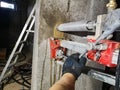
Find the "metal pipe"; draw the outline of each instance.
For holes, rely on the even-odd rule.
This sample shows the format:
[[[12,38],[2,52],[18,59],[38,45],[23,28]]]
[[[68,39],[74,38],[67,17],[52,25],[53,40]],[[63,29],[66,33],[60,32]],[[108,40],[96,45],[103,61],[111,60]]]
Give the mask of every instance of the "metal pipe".
[[[91,69],[88,73],[88,75],[97,80],[99,80],[103,82],[107,83],[111,85],[115,85],[115,76],[101,72],[94,70]]]
[[[61,46],[70,50],[71,50],[81,53],[85,52],[88,46],[88,44],[86,43],[80,43],[71,41],[63,40],[62,40],[60,44],[60,46]]]
[[[61,24],[56,28],[60,31],[70,32],[79,31],[93,31],[93,30],[96,25],[94,21],[89,21],[81,20],[83,21],[73,22]]]

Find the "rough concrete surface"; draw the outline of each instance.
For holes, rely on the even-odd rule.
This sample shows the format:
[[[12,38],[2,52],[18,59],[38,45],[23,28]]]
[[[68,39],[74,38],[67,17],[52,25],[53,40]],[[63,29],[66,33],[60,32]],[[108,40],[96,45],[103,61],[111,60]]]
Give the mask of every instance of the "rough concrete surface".
[[[11,83],[13,84],[9,84],[3,89],[6,90],[18,90],[22,89],[22,85],[21,87],[20,85],[16,83]]]
[[[39,36],[39,61],[38,65],[39,71],[37,76],[40,83],[38,83],[38,88],[39,86],[40,90],[48,90],[48,89],[50,86],[50,56],[48,38],[52,36],[53,36],[53,29],[56,24],[56,23],[61,22],[78,21],[83,19],[87,19],[89,20],[94,19],[92,20],[96,19],[97,15],[104,13],[106,13],[106,7],[105,9],[106,3],[109,0],[42,0],[41,5],[40,25]],[[99,81],[93,79],[87,76],[82,74],[80,78],[77,80],[76,85],[76,89],[74,90],[102,90],[102,83]],[[78,39],[81,37],[76,37],[75,35],[67,34],[66,35],[67,39],[72,39],[75,41],[79,41],[82,39]],[[57,67],[57,74],[56,78],[58,78],[59,74],[58,64],[56,67],[55,63],[54,61],[52,66],[53,70],[52,73]],[[100,67],[99,66],[95,64],[96,67]],[[56,80],[54,79],[52,78],[52,81]],[[55,76],[54,73],[52,77]],[[93,63],[92,66],[94,66]]]
[[[12,84],[8,84],[3,90],[24,90],[22,89],[27,90],[28,90],[28,89],[16,83],[10,83]]]

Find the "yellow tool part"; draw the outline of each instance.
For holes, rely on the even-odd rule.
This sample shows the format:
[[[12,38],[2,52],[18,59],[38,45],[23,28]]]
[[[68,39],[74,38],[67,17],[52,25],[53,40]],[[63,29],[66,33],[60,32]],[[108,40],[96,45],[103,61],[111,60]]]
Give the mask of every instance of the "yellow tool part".
[[[64,33],[65,32],[58,31],[57,28],[62,22],[57,22],[54,27],[53,37],[59,39],[61,39],[65,38]]]
[[[108,4],[107,3],[107,8],[112,10],[116,9],[117,5],[117,4],[116,0],[110,0]]]

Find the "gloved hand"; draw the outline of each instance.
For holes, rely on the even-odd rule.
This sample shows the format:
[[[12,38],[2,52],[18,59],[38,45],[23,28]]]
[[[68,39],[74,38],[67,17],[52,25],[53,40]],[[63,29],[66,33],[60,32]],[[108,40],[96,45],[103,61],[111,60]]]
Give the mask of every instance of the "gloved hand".
[[[73,54],[67,58],[63,66],[62,73],[62,75],[66,73],[70,73],[74,75],[76,79],[80,76],[82,70],[86,63],[87,59],[85,57],[81,57],[81,59],[79,59],[79,54],[77,53],[78,54]]]

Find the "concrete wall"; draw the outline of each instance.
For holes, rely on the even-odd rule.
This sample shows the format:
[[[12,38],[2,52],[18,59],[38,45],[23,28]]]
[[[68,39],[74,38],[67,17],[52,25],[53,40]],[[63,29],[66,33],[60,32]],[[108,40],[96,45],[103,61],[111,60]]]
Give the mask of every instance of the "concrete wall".
[[[108,0],[41,0],[41,9],[40,14],[39,39],[39,50],[38,54],[39,54],[38,60],[39,60],[37,64],[39,69],[38,71],[37,69],[37,75],[36,73],[37,81],[37,90],[48,90],[48,89],[50,86],[50,76],[51,68],[50,70],[51,65],[50,58],[50,54],[48,38],[52,36],[53,36],[53,29],[56,24],[60,22],[78,21],[84,19],[91,20],[95,20],[97,15],[104,13],[106,13],[106,7],[105,7]],[[76,85],[76,90],[102,90],[102,83],[89,77],[85,75],[81,75],[81,77],[77,80]],[[52,61],[52,65],[53,73],[52,77],[53,82],[55,80],[54,75],[56,78],[57,81],[59,79],[57,79],[60,73],[59,74],[60,67],[58,64],[57,67],[54,61]],[[77,37],[70,34],[66,34],[67,38],[71,39],[75,41],[77,40],[81,40],[82,39],[78,38]],[[55,76],[53,71],[57,72]],[[100,66],[96,65],[94,65],[98,67]],[[94,66],[93,64],[92,66]]]

